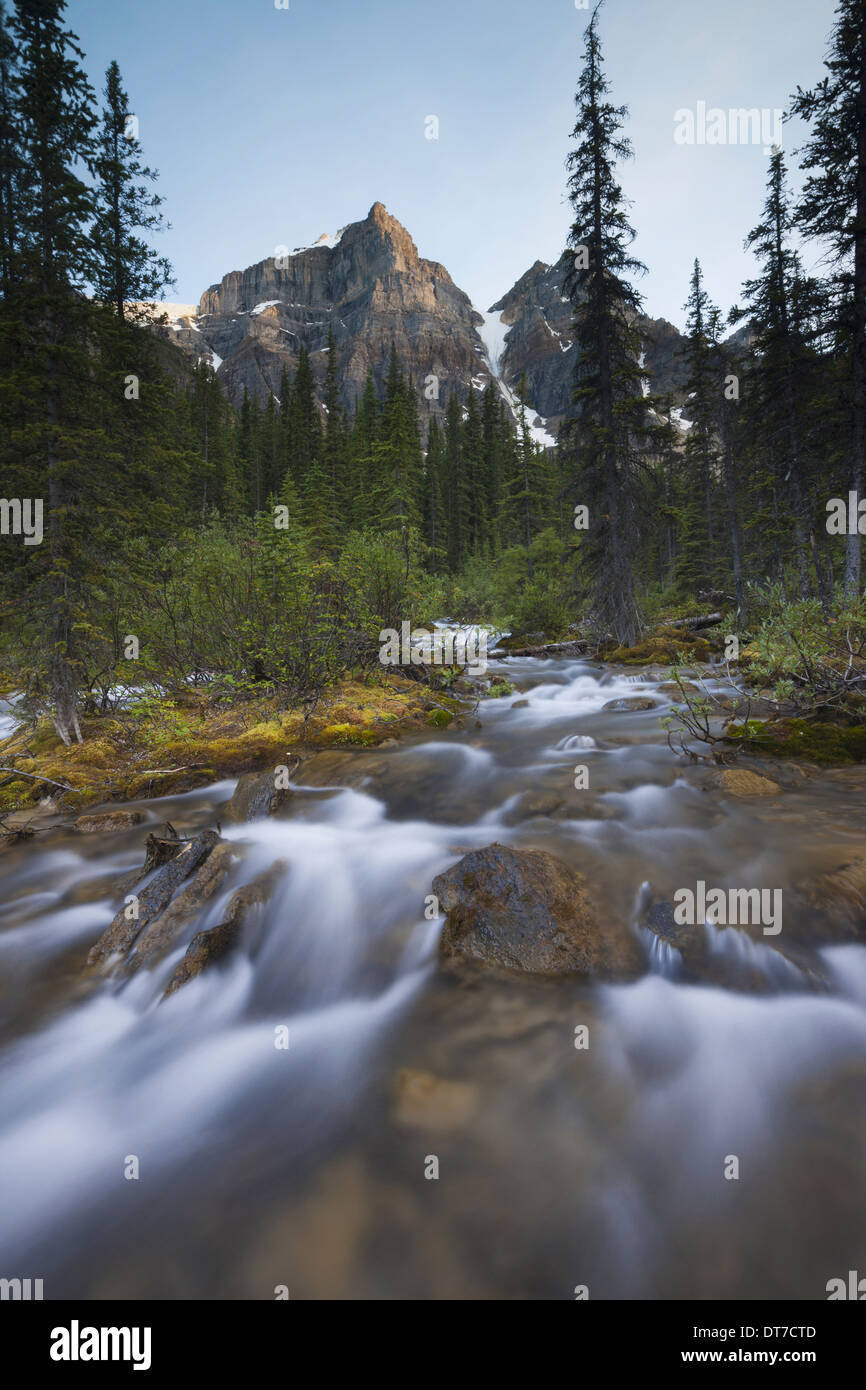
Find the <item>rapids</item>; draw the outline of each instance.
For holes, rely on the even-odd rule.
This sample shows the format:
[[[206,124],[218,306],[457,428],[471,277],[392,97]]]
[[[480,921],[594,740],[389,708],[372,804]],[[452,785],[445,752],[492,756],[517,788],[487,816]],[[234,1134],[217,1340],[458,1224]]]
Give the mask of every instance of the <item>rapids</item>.
[[[709,954],[743,962],[761,982],[753,992],[684,982],[678,949],[637,923],[642,903],[695,882],[788,888],[805,872],[821,873],[863,846],[866,814],[861,771],[812,773],[774,798],[736,801],[670,752],[658,717],[667,710],[603,712],[606,701],[655,691],[658,683],[578,661],[515,658],[489,667],[518,684],[517,694],[483,702],[464,730],[331,758],[316,786],[301,771],[289,815],[222,829],[244,851],[230,880],[164,963],[125,982],[84,978],[83,959],[122,901],[117,884],[143,861],[145,835],[167,817],[184,834],[214,825],[235,783],[139,804],[148,822],[121,834],[77,836],[62,828],[5,850],[0,908],[0,1276],[43,1278],[46,1298],[271,1299],[283,1284],[294,1298],[573,1298],[579,1284],[594,1298],[824,1298],[827,1280],[866,1267],[866,947],[816,943],[821,988],[797,958],[735,928],[704,926]],[[631,924],[645,948],[648,972],[635,984],[458,975],[437,966],[438,923],[424,916],[432,879],[469,849],[496,842],[551,851],[582,871],[603,909]],[[287,865],[276,894],[254,922],[244,950],[160,1002],[162,992],[193,931],[216,924],[229,894],[279,859]],[[786,918],[804,939],[810,920],[786,901]],[[589,788],[575,789],[575,766],[588,768]],[[731,1155],[739,1160],[739,1179],[724,1177]],[[136,1156],[138,1179],[123,1176]]]

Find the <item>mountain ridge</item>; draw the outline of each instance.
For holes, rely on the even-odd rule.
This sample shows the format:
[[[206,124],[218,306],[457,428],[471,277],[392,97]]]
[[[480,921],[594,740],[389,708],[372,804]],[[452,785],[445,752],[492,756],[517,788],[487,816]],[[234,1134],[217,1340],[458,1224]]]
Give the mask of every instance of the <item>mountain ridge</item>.
[[[393,342],[403,373],[414,378],[422,420],[443,412],[452,391],[465,401],[468,393],[495,382],[516,417],[520,407],[516,389],[525,375],[527,416],[534,438],[549,447],[570,400],[574,338],[571,303],[564,294],[566,255],[553,265],[537,260],[487,312],[478,309],[441,263],[421,257],[408,230],[377,200],[365,218],[293,251],[278,246],[276,255],[227,274],[204,291],[197,305],[165,305],[176,314],[155,330],[172,340],[193,358],[210,362],[229,400],[240,406],[245,393],[263,400],[271,393],[278,397],[283,369],[295,372],[301,347],[306,348],[320,400],[323,386],[329,332],[334,333],[338,359],[338,384],[342,406],[352,413],[370,371],[381,393]],[[684,398],[684,368],[675,359],[683,338],[673,324],[646,318],[645,362],[658,390],[672,390],[681,405]]]

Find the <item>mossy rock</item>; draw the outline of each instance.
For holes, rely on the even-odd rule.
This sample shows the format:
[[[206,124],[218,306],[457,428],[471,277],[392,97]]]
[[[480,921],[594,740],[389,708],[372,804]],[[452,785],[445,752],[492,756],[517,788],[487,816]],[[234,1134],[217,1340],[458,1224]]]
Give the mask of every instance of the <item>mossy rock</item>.
[[[373,746],[380,740],[375,730],[361,728],[354,724],[344,723],[329,725],[321,732],[318,741],[327,744],[345,744],[361,746]]]
[[[752,751],[776,757],[804,759],[820,764],[852,764],[866,761],[866,724],[846,725],[796,719],[783,719],[767,721],[750,720],[745,724],[729,724],[726,731],[726,738]]]
[[[616,664],[639,665],[659,663],[671,665],[678,660],[681,653],[686,653],[690,661],[707,662],[710,656],[710,644],[706,639],[694,636],[683,629],[667,628],[661,631],[648,633],[632,647],[619,647],[604,650],[604,660]]]
[[[485,698],[491,699],[500,698],[515,693],[516,688],[508,679],[502,679],[490,686],[483,694]]]
[[[435,727],[440,728],[446,727],[452,722],[454,715],[446,709],[437,708],[430,711],[427,716],[427,722]]]

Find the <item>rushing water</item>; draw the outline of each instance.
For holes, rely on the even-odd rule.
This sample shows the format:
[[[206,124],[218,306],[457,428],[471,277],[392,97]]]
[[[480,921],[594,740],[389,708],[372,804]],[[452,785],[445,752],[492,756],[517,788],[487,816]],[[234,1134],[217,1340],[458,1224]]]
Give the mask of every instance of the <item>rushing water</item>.
[[[519,684],[519,694],[484,703],[466,727],[419,742],[318,759],[284,817],[226,829],[239,851],[233,877],[158,969],[96,984],[81,971],[85,955],[123,901],[119,884],[142,860],[145,835],[167,817],[185,834],[215,823],[234,783],[141,805],[150,822],[122,835],[76,837],[63,828],[5,851],[0,926],[0,1275],[43,1278],[49,1297],[270,1298],[284,1284],[293,1298],[571,1298],[580,1284],[594,1297],[825,1298],[826,1280],[866,1266],[866,948],[849,943],[809,948],[809,912],[785,906],[797,951],[734,929],[705,928],[709,954],[746,966],[758,982],[749,992],[683,981],[679,951],[636,923],[641,903],[690,884],[789,886],[862,848],[866,810],[856,774],[807,775],[774,798],[738,802],[709,785],[708,773],[673,757],[654,711],[603,713],[605,701],[654,690],[654,684],[579,662],[513,659],[500,669]],[[433,877],[471,848],[496,842],[550,850],[583,872],[602,911],[631,924],[647,952],[647,975],[625,986],[453,973],[437,966],[438,924],[423,912]],[[193,932],[219,922],[228,894],[279,859],[286,865],[275,896],[248,928],[244,950],[160,1003],[163,988]],[[575,765],[589,768],[590,789],[574,789]],[[579,1026],[588,1027],[589,1048],[574,1046]],[[724,1177],[731,1155],[739,1160],[739,1179]],[[123,1176],[136,1155],[139,1179]]]

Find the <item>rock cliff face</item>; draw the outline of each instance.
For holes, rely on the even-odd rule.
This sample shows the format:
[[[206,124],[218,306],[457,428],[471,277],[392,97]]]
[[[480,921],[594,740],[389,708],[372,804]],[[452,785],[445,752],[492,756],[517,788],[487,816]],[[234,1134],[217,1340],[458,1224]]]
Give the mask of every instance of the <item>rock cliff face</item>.
[[[525,372],[528,398],[554,431],[568,408],[573,382],[575,337],[572,325],[572,307],[564,288],[567,265],[565,256],[553,266],[537,261],[491,309],[487,317],[488,332],[492,335],[505,329],[504,347],[498,367],[505,386],[514,391]],[[685,396],[685,366],[678,354],[684,339],[677,329],[665,320],[640,317],[639,322],[644,344],[644,360],[654,393],[672,392],[677,406],[682,406]]]
[[[177,317],[166,332],[188,351],[213,362],[229,398],[239,404],[245,389],[263,400],[271,390],[278,395],[282,368],[296,369],[301,344],[309,351],[315,377],[323,382],[329,329],[333,329],[338,351],[340,392],[344,406],[352,411],[370,368],[381,389],[394,342],[404,372],[414,377],[422,408],[441,409],[452,390],[465,397],[473,379],[479,388],[490,380],[477,327],[482,319],[442,265],[420,258],[410,235],[378,202],[365,219],[308,248],[261,262],[241,272],[232,272],[204,293],[195,317]],[[439,400],[426,401],[425,384],[432,375],[438,379]]]
[[[503,397],[516,409],[515,391],[525,372],[529,421],[535,439],[549,445],[569,404],[574,366],[573,312],[564,291],[565,257],[552,266],[537,261],[486,314],[479,313],[441,264],[421,258],[407,230],[377,201],[366,218],[317,243],[231,273],[205,291],[198,306],[165,304],[169,322],[156,329],[196,358],[211,362],[228,397],[239,406],[246,391],[262,400],[279,393],[282,370],[296,371],[300,346],[306,347],[317,384],[323,386],[329,330],[333,329],[338,355],[339,390],[344,407],[352,413],[370,369],[381,393],[393,342],[404,372],[414,377],[422,417],[442,412],[452,391],[465,400],[471,389],[481,390],[498,377]],[[642,319],[646,363],[654,391],[672,391],[678,406],[684,403],[684,367],[677,354],[683,337],[665,320]]]

